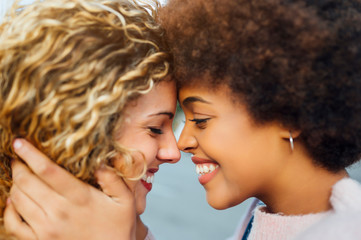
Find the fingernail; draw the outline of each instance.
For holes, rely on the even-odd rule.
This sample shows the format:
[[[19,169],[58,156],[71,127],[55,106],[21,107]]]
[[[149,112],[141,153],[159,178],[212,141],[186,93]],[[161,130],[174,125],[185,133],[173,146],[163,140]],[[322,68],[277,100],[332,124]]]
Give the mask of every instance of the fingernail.
[[[19,149],[23,146],[23,144],[20,139],[15,139],[15,142],[14,140],[13,145],[14,149],[18,150]]]
[[[99,167],[99,170],[106,170],[107,169],[105,164],[106,163],[102,162]]]
[[[7,206],[11,204],[11,198],[9,196],[6,201],[6,204]]]

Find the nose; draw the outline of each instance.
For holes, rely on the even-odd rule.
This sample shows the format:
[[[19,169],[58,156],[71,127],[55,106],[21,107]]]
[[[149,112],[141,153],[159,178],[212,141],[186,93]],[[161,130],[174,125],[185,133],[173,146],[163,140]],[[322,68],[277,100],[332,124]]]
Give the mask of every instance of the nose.
[[[172,131],[169,132],[171,133],[165,135],[158,151],[157,157],[160,161],[168,163],[177,163],[180,159],[181,155],[179,149],[178,149],[176,140],[174,135]]]
[[[191,134],[191,129],[187,126],[189,125],[185,124],[178,141],[178,147],[181,151],[185,152],[189,152],[192,153],[192,150],[196,149],[198,144],[198,143],[195,137]]]

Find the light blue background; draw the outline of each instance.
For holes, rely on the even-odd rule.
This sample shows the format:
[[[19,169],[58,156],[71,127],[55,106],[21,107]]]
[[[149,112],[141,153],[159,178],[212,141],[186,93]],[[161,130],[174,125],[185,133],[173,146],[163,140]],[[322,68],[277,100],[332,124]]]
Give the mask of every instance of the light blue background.
[[[142,218],[152,231],[158,240],[220,240],[232,235],[242,214],[250,202],[249,200],[235,207],[222,211],[214,210],[207,204],[204,189],[198,182],[194,164],[192,163],[188,154],[182,154],[182,158],[180,162],[176,164],[165,164],[160,167],[160,171],[156,174],[153,188],[148,198],[146,211],[142,216]],[[361,182],[361,161],[358,164],[349,168],[350,175],[354,178]],[[11,0],[0,0],[0,18],[5,14],[5,8],[11,5]],[[178,135],[182,126],[177,128],[176,135]],[[29,3],[33,0],[24,0],[23,3]]]

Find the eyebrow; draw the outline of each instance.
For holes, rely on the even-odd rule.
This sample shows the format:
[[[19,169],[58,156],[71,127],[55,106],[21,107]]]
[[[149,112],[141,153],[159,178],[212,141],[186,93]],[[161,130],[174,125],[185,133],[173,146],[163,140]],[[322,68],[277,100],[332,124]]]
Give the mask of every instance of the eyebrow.
[[[168,112],[164,111],[165,112],[160,112],[148,115],[148,117],[158,116],[161,115],[165,115],[169,117],[169,119],[173,119],[174,115],[172,112]]]
[[[199,102],[209,104],[211,103],[207,101],[200,97],[192,96],[190,96],[183,100],[183,102],[182,102],[184,106],[188,106],[190,104],[195,102]]]

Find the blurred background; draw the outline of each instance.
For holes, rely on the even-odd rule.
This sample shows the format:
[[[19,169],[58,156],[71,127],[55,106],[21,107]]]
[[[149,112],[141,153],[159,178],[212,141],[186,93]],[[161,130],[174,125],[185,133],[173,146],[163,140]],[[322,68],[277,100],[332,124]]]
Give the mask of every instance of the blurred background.
[[[204,189],[199,183],[194,164],[190,161],[190,155],[182,153],[182,159],[176,164],[163,164],[155,177],[153,188],[148,196],[146,212],[141,216],[144,221],[152,231],[158,240],[221,240],[231,236],[245,210],[249,205],[252,200],[248,200],[238,206],[225,210],[220,211],[212,208],[207,204]],[[361,161],[348,169],[351,177],[361,182]],[[183,116],[181,110],[177,115],[174,125],[175,135],[179,137],[182,127],[182,122]],[[11,6],[13,0],[0,0],[0,20],[4,15],[7,8]],[[33,2],[32,0],[24,0],[20,2],[26,4]],[[162,4],[165,4],[166,0],[162,0]]]

